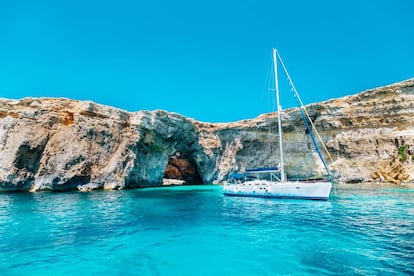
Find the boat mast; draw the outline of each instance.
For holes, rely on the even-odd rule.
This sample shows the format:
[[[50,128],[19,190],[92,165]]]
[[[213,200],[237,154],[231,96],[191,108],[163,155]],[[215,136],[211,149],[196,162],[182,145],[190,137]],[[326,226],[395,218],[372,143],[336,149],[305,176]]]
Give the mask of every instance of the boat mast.
[[[282,109],[280,104],[279,93],[278,79],[277,66],[277,51],[274,47],[273,52],[273,56],[274,72],[275,82],[276,100],[278,115],[278,124],[279,140],[280,160],[280,166],[281,182],[285,182],[284,164],[283,151],[282,127],[281,120],[281,115]]]

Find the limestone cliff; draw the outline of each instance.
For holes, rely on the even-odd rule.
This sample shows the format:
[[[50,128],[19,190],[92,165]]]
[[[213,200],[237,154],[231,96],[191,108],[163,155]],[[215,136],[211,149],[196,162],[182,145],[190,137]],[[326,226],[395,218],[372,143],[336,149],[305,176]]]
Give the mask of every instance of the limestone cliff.
[[[222,124],[203,123],[176,114],[163,111],[143,111],[131,113],[91,102],[65,99],[35,98],[26,98],[21,100],[0,99],[0,191],[15,191],[119,189],[162,185],[165,177],[189,182],[218,183],[224,180],[230,172],[256,166],[270,166],[278,163],[277,156],[277,113],[267,114],[251,120]],[[407,81],[367,91],[356,95],[309,105],[307,109],[322,137],[333,159],[333,163],[329,162],[331,168],[341,180],[349,182],[370,181],[389,181],[393,182],[410,181],[414,179],[413,151],[414,147],[414,78]],[[325,173],[313,150],[313,146],[302,122],[301,116],[297,109],[289,109],[282,113],[287,177],[294,178],[319,177]]]

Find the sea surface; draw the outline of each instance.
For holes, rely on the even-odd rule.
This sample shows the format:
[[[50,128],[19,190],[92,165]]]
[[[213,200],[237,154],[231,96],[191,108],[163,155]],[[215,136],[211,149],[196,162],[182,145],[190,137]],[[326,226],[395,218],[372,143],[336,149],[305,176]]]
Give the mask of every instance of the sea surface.
[[[335,193],[329,201],[290,200],[222,196],[221,186],[206,185],[111,191],[54,193],[50,192],[12,194],[0,194],[0,275],[287,275],[414,275],[414,189],[394,186],[346,185],[338,186]]]

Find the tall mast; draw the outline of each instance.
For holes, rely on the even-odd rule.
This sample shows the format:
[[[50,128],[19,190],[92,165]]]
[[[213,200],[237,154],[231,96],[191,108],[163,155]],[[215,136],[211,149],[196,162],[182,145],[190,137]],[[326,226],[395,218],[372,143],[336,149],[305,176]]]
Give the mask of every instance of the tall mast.
[[[279,93],[278,79],[277,66],[277,51],[274,47],[273,52],[274,73],[275,81],[276,101],[277,105],[278,117],[278,124],[279,140],[280,160],[281,183],[285,181],[284,165],[283,150],[282,125],[281,122],[281,115],[282,109],[280,104]]]

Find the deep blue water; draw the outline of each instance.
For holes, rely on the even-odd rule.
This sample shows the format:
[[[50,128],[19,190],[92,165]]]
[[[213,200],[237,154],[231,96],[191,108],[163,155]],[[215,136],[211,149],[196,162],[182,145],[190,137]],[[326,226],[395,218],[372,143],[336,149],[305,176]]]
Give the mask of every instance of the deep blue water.
[[[371,186],[339,186],[335,196],[328,201],[284,200],[256,198],[223,197],[220,186],[188,186],[118,191],[102,191],[87,193],[46,193],[0,194],[0,275],[66,275],[70,274],[139,275],[265,275],[286,274],[365,275],[414,274],[414,189],[390,186],[385,187]]]

